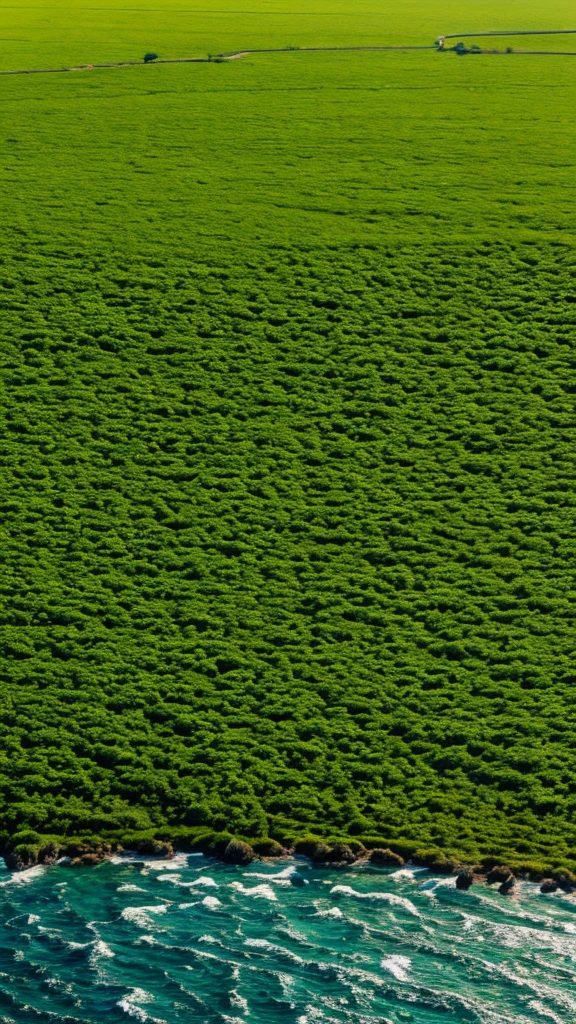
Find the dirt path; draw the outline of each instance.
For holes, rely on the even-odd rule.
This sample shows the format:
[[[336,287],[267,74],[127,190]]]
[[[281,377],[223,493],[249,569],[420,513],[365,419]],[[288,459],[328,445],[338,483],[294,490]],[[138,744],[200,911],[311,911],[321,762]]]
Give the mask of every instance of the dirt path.
[[[492,37],[497,36],[506,37],[523,36],[527,35],[530,36],[534,35],[538,36],[549,35],[561,35],[576,34],[576,29],[571,30],[530,30],[508,31],[496,30],[492,31],[451,34],[444,35],[444,39],[462,38],[462,39],[474,37]],[[550,51],[536,51],[539,52],[552,52]]]
[[[101,69],[132,67],[142,67],[147,63],[156,64],[213,63],[240,59],[254,54],[304,52],[340,52],[363,51],[401,52],[418,51],[436,51],[436,45],[428,46],[374,46],[330,46],[266,48],[246,50],[206,57],[165,59],[159,58],[152,62],[136,61],[111,62],[71,67],[6,70],[0,71],[0,76],[70,73]],[[576,30],[554,30],[506,32],[494,31],[479,33],[463,33],[446,35],[441,38],[447,39],[496,36],[545,35],[557,35],[576,34]],[[516,55],[561,55],[576,56],[576,52],[568,51],[543,51],[515,50]],[[482,55],[501,55],[499,51],[484,51]]]
[[[435,50],[435,46],[353,46],[341,47],[290,47],[257,49],[240,51],[235,53],[221,54],[205,57],[164,59],[158,58],[152,62],[138,61],[111,62],[62,68],[9,70],[0,71],[0,76],[58,73],[69,73],[108,68],[133,67],[140,67],[148,63],[156,65],[165,64],[204,63],[213,63],[239,59],[253,54],[268,53],[308,52],[331,51],[392,51]]]

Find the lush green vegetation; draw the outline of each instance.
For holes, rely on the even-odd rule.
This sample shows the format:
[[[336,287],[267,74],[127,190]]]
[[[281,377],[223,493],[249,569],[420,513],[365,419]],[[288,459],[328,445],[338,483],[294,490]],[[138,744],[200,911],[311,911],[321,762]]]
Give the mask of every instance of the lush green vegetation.
[[[574,80],[569,59],[462,59],[450,54],[307,54],[296,52],[223,64],[168,66],[3,80],[2,150],[10,196],[0,247],[5,431],[3,517],[6,526],[2,686],[1,823],[5,834],[159,833],[203,825],[250,837],[373,836],[473,858],[492,855],[576,866],[576,726],[574,720],[574,206]],[[79,18],[60,55],[36,12],[12,11],[36,45],[26,51],[29,67],[181,50],[175,20],[161,39],[152,16],[124,12],[124,32],[135,52],[105,52],[106,11]],[[254,43],[350,42],[351,18],[328,18],[329,6],[313,0],[318,18],[277,15],[281,27],[222,19],[196,14],[195,28],[211,53]],[[389,27],[394,41],[428,42],[463,18],[416,4]],[[488,4],[468,4],[465,29],[509,26]],[[557,27],[534,6],[516,27]],[[373,34],[373,22],[357,17],[359,42]]]

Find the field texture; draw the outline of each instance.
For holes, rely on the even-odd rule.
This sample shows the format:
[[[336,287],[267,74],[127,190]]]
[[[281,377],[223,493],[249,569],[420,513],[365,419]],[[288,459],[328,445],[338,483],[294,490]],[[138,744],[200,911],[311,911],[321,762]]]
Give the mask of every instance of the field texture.
[[[5,539],[0,826],[5,838],[25,827],[58,834],[113,834],[204,825],[248,836],[369,836],[473,859],[490,856],[576,867],[576,765],[574,583],[575,205],[576,57],[462,57],[434,53],[291,53],[219,64],[173,65],[1,79],[4,208],[0,255],[4,424],[2,505]],[[143,12],[125,0],[123,12],[46,5],[5,9],[4,69],[139,58],[149,48],[165,56],[190,56],[251,46],[431,43],[440,32],[570,27],[570,5],[466,3],[354,4],[309,1],[306,5],[252,1],[252,12],[215,13],[176,3]]]

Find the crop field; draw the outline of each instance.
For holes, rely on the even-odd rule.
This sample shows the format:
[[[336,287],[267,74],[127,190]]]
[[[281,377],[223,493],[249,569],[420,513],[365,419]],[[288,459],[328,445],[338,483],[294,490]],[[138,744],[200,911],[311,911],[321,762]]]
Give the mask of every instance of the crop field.
[[[576,868],[575,568],[576,56],[439,54],[432,49],[412,52],[298,52],[256,54],[230,62],[167,64],[0,78],[3,209],[0,260],[2,392],[3,647],[0,688],[0,845],[26,827],[44,834],[121,836],[204,826],[249,837],[380,837],[393,847]],[[123,0],[122,8],[85,3],[3,7],[1,71],[140,59],[148,49],[173,59],[270,46],[431,45],[440,33],[576,28],[572,4],[359,0],[253,0],[225,11],[207,0]],[[576,36],[517,38],[511,47],[576,50]]]

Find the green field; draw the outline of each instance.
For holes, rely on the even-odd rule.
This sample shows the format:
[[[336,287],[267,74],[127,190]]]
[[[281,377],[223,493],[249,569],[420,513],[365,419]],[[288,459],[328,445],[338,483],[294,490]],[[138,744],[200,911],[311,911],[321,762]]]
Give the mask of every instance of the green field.
[[[575,568],[574,507],[576,57],[292,51],[220,63],[160,65],[0,78],[3,210],[0,246],[4,561],[1,695],[0,846],[23,827],[64,835],[111,835],[203,825],[249,837],[374,836],[415,850],[432,848],[470,860],[490,856],[576,868]],[[441,32],[576,28],[572,3],[465,2],[301,0],[231,4],[123,0],[122,8],[51,3],[1,8],[1,70],[140,59],[149,48],[170,59],[268,46],[430,45]],[[545,39],[545,48],[576,49],[576,35]],[[539,50],[542,37],[510,44]]]

